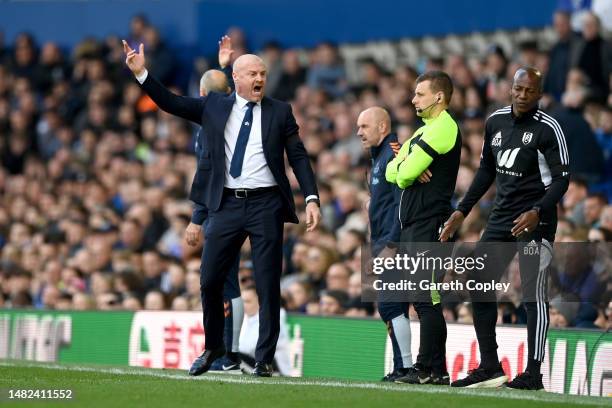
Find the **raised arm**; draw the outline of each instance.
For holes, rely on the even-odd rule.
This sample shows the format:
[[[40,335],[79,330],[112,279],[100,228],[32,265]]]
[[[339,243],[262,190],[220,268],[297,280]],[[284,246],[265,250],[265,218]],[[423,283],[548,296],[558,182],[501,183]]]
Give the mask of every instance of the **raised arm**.
[[[138,53],[133,49],[123,40],[124,51],[126,55],[126,64],[133,73],[143,89],[160,108],[167,112],[193,122],[197,124],[201,124],[203,110],[205,102],[205,98],[194,98],[177,95],[171,92],[158,81],[149,75],[145,67],[145,62],[144,45],[140,44]]]
[[[219,44],[218,61],[220,68],[224,69],[231,65],[231,58],[234,51],[232,47],[231,38],[226,35],[221,38]]]
[[[222,72],[225,74],[229,85],[234,91],[235,87],[232,75],[232,66],[231,61],[234,51],[232,47],[231,37],[224,35],[219,42],[218,62]]]

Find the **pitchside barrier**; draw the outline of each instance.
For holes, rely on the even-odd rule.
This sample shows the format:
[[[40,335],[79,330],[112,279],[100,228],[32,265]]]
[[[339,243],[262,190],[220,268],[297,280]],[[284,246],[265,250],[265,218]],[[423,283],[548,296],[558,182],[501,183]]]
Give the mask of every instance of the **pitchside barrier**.
[[[12,310],[0,309],[0,359],[17,359],[64,363],[90,363],[167,368],[187,369],[194,358],[201,353],[205,339],[200,312],[77,312]],[[385,327],[381,321],[373,319],[334,318],[297,315],[289,315],[288,322],[291,340],[288,349],[292,377],[327,377],[358,380],[378,380],[392,368],[391,345],[387,338]],[[542,365],[544,387],[550,392],[598,396],[612,396],[612,333],[592,330],[550,329],[546,348],[546,358]],[[452,381],[461,377],[478,364],[479,354],[474,330],[471,325],[448,324],[447,363]],[[498,326],[497,331],[500,358],[505,372],[511,377],[524,370],[527,360],[526,328],[522,326]],[[419,322],[412,322],[412,354],[416,357],[419,341]]]

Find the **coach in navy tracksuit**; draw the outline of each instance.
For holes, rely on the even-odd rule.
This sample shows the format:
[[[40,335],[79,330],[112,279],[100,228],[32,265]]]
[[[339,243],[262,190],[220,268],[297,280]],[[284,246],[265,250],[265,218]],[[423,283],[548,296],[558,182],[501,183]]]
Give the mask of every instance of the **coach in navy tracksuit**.
[[[398,208],[400,192],[398,188],[385,180],[384,176],[387,163],[393,159],[400,146],[398,142],[395,134],[387,134],[382,140],[379,145],[373,145],[370,149],[372,165],[371,175],[369,179],[370,193],[369,215],[370,223],[370,234],[373,256],[381,252],[389,243],[394,243],[399,242],[401,227],[398,217]],[[361,136],[363,141],[364,136]]]
[[[361,138],[364,148],[370,149],[372,164],[371,176],[368,181],[371,195],[369,207],[369,214],[371,235],[372,257],[376,256],[391,243],[399,242],[401,227],[398,216],[399,196],[400,192],[397,186],[389,183],[385,179],[385,170],[388,163],[393,159],[400,148],[396,135],[390,133],[391,125],[388,113],[380,107],[372,107],[362,112],[358,119],[358,134]],[[392,302],[378,302],[379,314],[387,326],[389,335],[392,343],[394,368],[392,372],[384,377],[383,381],[392,381],[407,374],[412,365],[410,323],[407,315],[408,311],[408,303]]]

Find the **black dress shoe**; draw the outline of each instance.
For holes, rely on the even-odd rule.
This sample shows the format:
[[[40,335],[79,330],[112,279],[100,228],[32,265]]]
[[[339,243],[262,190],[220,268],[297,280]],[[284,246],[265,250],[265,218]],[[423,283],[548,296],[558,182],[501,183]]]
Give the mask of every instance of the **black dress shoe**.
[[[206,350],[198,357],[194,361],[189,371],[189,375],[193,376],[197,376],[202,374],[208,371],[215,360],[221,357],[225,354],[225,349],[226,348],[222,347],[217,349],[211,350]]]
[[[253,370],[252,375],[256,377],[271,377],[273,372],[273,368],[271,364],[267,364],[262,362],[256,362],[255,366]]]

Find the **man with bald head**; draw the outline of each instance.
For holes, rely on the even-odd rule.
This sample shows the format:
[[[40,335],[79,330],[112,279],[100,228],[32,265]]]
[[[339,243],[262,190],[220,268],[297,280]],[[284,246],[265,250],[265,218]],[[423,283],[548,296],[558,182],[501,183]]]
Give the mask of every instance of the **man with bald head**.
[[[387,244],[399,241],[400,225],[397,219],[397,209],[399,198],[399,190],[384,180],[384,172],[388,162],[394,158],[400,147],[396,135],[391,132],[391,122],[388,112],[380,107],[371,107],[360,113],[357,122],[358,129],[357,134],[361,139],[363,148],[369,150],[372,163],[372,170],[369,182],[370,186],[370,197],[369,212],[372,250],[373,256],[385,248]]]
[[[208,222],[201,266],[201,286],[205,335],[205,350],[192,364],[189,375],[199,375],[209,370],[213,361],[224,354],[223,335],[224,322],[223,289],[226,276],[244,241],[249,236],[254,267],[254,275],[260,306],[260,330],[255,356],[256,362],[253,375],[267,377],[272,376],[272,365],[280,328],[280,279],[282,267],[283,222],[298,223],[292,192],[285,170],[285,153],[304,194],[307,231],[314,231],[320,220],[318,192],[309,158],[299,135],[299,130],[289,104],[264,96],[267,71],[264,62],[257,55],[245,54],[235,60],[232,74],[236,92],[228,95],[213,92],[202,98],[190,98],[176,95],[169,91],[146,71],[144,45],[140,44],[139,51],[131,49],[124,40],[127,65],[136,77],[142,88],[162,110],[201,125],[207,143],[198,164],[195,184],[189,199],[208,208]]]
[[[200,82],[200,96],[204,97],[211,92],[225,93],[229,94],[231,91],[227,78],[224,72],[216,69],[212,69],[205,72],[202,76]]]
[[[557,206],[569,185],[569,159],[563,130],[557,121],[537,107],[542,94],[542,76],[538,70],[524,66],[515,73],[511,93],[512,104],[493,112],[486,122],[480,166],[466,195],[447,221],[441,234],[441,241],[447,240],[460,226],[473,207],[488,190],[492,183],[496,181],[496,197],[481,242],[508,242],[516,244],[507,246],[480,246],[490,252],[488,263],[496,268],[486,268],[475,276],[482,281],[498,280],[518,250],[523,302],[527,316],[528,360],[526,370],[507,384],[511,388],[537,390],[544,389],[540,369],[544,356],[548,324],[548,303],[546,299],[547,270],[552,256],[552,247],[557,225]],[[507,378],[498,359],[495,329],[497,318],[497,306],[495,294],[486,294],[472,291],[473,321],[479,345],[481,360],[478,368],[469,372],[467,377],[451,383],[456,387],[497,387],[506,383]]]
[[[371,107],[360,113],[357,122],[357,135],[361,138],[362,146],[370,152],[372,169],[369,180],[370,198],[369,208],[370,238],[372,257],[377,257],[386,247],[399,242],[401,226],[398,219],[399,189],[394,185],[385,181],[385,170],[389,162],[394,159],[400,148],[396,135],[391,132],[391,122],[388,112],[380,107]],[[406,375],[413,366],[411,351],[411,332],[408,311],[409,304],[404,302],[388,302],[381,298],[378,303],[379,314],[386,325],[393,352],[393,370],[383,377],[382,381],[391,382]]]

